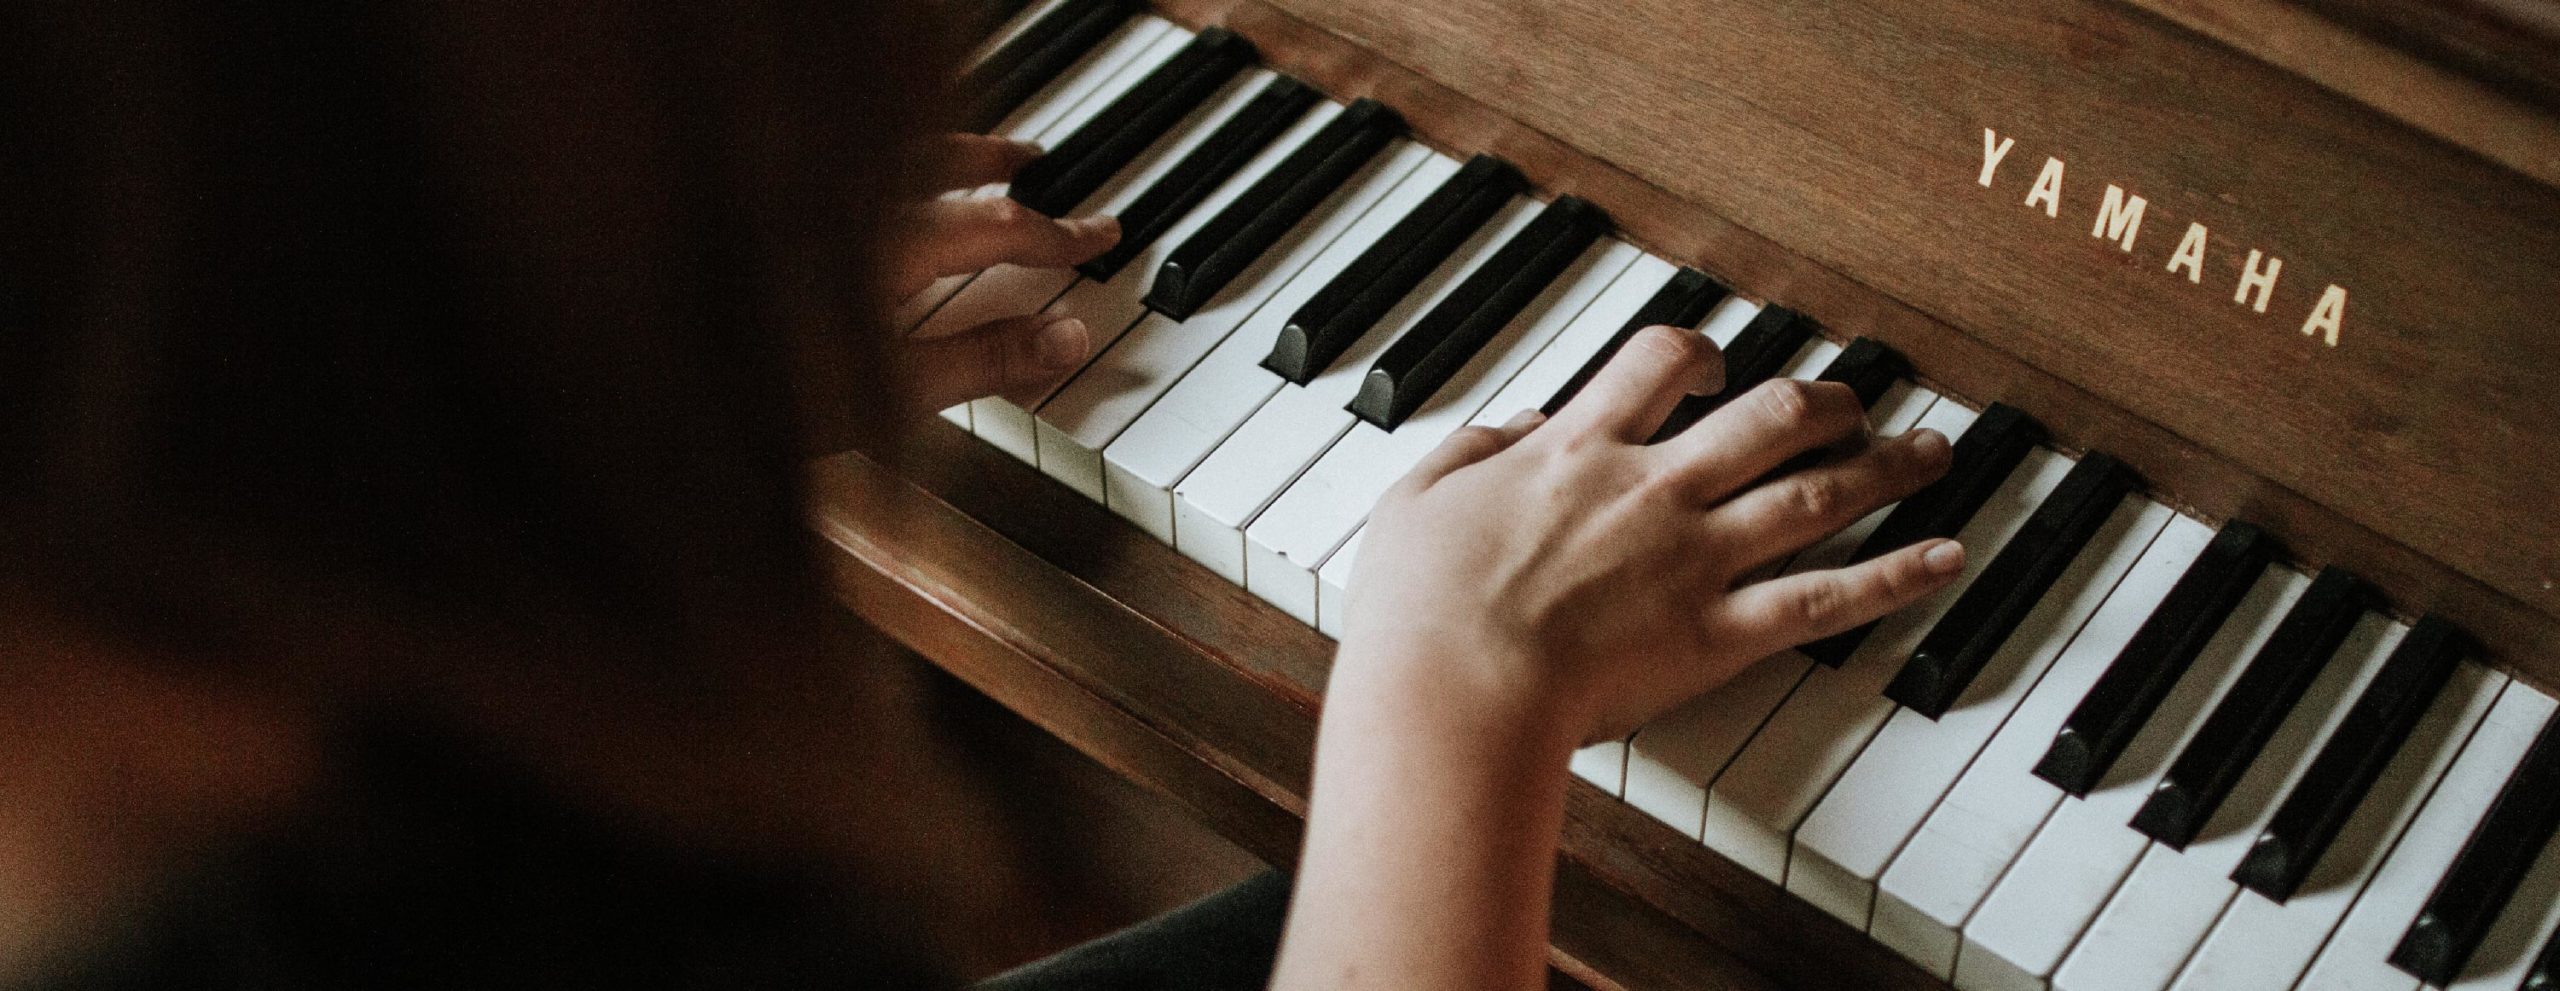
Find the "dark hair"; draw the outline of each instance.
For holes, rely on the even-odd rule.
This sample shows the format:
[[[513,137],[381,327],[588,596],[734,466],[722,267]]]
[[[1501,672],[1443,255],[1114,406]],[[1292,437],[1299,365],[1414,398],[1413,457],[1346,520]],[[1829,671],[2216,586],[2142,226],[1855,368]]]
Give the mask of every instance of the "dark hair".
[[[801,517],[801,458],[829,443],[812,412],[860,416],[882,392],[874,237],[892,197],[912,189],[911,123],[934,106],[945,44],[919,11],[879,3],[216,2],[15,6],[0,26],[0,335],[0,590],[188,654],[329,648],[370,620],[638,657],[685,658],[749,634],[793,636],[820,594]]]

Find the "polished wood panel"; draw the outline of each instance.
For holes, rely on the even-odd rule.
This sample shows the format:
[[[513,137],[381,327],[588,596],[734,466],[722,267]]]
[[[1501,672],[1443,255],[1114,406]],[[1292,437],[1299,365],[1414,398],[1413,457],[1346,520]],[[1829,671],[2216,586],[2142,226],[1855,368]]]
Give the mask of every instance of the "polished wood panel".
[[[1545,4],[1468,0],[1414,7],[1387,0],[1162,0],[1160,7],[1186,24],[1224,23],[1257,42],[1267,61],[1343,97],[1372,95],[1400,109],[1435,148],[1504,154],[1543,188],[1594,199],[1640,244],[1817,317],[1835,338],[1871,334],[1910,354],[1924,379],[1976,405],[2000,399],[2033,411],[2071,449],[2104,448],[2139,468],[2160,498],[2209,519],[2250,518],[2282,536],[2300,565],[2340,564],[2373,578],[2404,617],[2439,609],[2484,641],[2499,665],[2548,689],[2560,676],[2560,425],[2533,402],[2542,380],[2560,370],[2560,345],[2537,301],[2560,291],[2560,193],[2411,130],[2372,110],[2136,9],[2078,0],[1990,8],[1931,2],[1837,5],[1692,3]],[[2097,193],[2111,181],[2153,202],[2134,256],[2087,235]],[[2230,246],[2254,246],[2287,259],[2268,316],[2229,301],[2242,263]],[[2352,287],[2341,346],[2330,349],[2296,331],[2314,293],[2333,278]],[[2188,220],[2205,223],[2215,244],[2197,286],[2162,269]],[[2023,206],[2027,183],[2048,154],[2067,162],[2060,218]],[[1992,191],[1977,186],[1982,128],[1955,118],[1989,121],[2018,138]]]
[[[1120,773],[1167,793],[1235,843],[1275,863],[1293,863],[1303,821],[1316,715],[1332,644],[1072,492],[938,420],[921,428],[900,472],[863,453],[825,459],[813,471],[813,522],[834,567],[838,597],[881,629]],[[1555,967],[1597,988],[1931,988],[1943,985],[1851,930],[1632,808],[1576,781],[1557,874]]]
[[[2127,0],[2162,17],[2373,108],[2397,120],[2548,185],[2560,184],[2560,9],[2544,0],[2442,0],[2417,4],[2406,0]]]

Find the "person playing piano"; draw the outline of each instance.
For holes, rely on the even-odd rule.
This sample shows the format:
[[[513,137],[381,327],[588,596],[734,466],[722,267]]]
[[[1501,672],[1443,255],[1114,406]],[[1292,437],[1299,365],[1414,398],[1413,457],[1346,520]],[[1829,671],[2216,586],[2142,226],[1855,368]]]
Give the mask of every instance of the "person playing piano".
[[[882,314],[933,277],[995,265],[1072,266],[1115,243],[1110,220],[1055,221],[996,199],[935,195],[1007,178],[1034,150],[991,138],[928,137],[941,48],[881,43],[930,36],[928,13],[881,3],[805,14],[782,5],[356,4],[314,9],[224,2],[6,14],[9,149],[0,203],[9,358],[0,362],[0,800],[0,987],[932,984],[922,953],[945,863],[929,776],[896,753],[917,717],[894,686],[844,673],[848,624],[826,601],[799,514],[802,456],[900,426],[958,401],[1040,386],[1082,362],[1089,329],[1022,314],[939,339],[890,339]],[[1374,513],[1318,739],[1313,806],[1271,984],[1288,989],[1543,987],[1549,886],[1572,748],[1619,735],[1777,650],[1877,618],[1947,583],[1964,552],[1937,540],[1851,567],[1758,582],[1762,569],[1941,474],[1949,444],[1927,430],[1877,441],[1846,386],[1766,384],[1664,444],[1644,443],[1680,398],[1721,384],[1717,350],[1694,330],[1643,331],[1559,414],[1458,431],[1389,492]],[[1816,468],[1767,478],[1808,451],[1831,452]]]

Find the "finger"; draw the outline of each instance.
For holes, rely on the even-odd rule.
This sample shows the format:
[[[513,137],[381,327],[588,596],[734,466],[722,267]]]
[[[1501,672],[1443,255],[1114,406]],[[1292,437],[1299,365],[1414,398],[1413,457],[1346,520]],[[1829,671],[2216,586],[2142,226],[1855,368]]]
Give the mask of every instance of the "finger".
[[[1061,268],[1078,264],[1107,250],[1118,241],[1121,232],[1116,217],[1051,218],[1001,196],[927,201],[914,208],[899,259],[900,270],[892,298],[907,298],[938,277],[976,272],[1001,263],[1038,268]]]
[[[1708,523],[1720,533],[1736,535],[1743,542],[1732,552],[1731,565],[1741,572],[1777,561],[1834,534],[1877,509],[1911,495],[1943,475],[1951,461],[1951,449],[1944,435],[1923,428],[1871,446],[1849,457],[1797,472],[1744,492],[1707,515]]]
[[[1558,428],[1576,433],[1599,431],[1628,444],[1640,444],[1649,439],[1684,395],[1711,392],[1723,382],[1722,356],[1714,344],[1696,330],[1654,325],[1636,333],[1556,416]]]
[[[935,164],[936,191],[970,188],[1009,180],[1019,169],[1042,153],[1039,145],[990,135],[946,133],[927,139],[926,158]]]
[[[1845,384],[1780,378],[1767,381],[1722,406],[1694,427],[1660,445],[1662,455],[1677,464],[1685,486],[1706,502],[1723,499],[1801,452],[1859,440],[1866,432],[1865,411],[1852,389]]]
[[[987,396],[1024,394],[1051,385],[1080,367],[1091,348],[1091,334],[1082,321],[1043,313],[996,320],[958,334],[907,343],[901,352],[910,407],[926,413]]]
[[[1483,461],[1509,448],[1545,421],[1545,417],[1535,409],[1524,409],[1499,426],[1468,426],[1455,431],[1420,460],[1404,479],[1404,483],[1425,489],[1444,477],[1470,465]]]
[[[1956,541],[1940,539],[1913,545],[1853,566],[1802,573],[1736,589],[1717,607],[1722,625],[1736,634],[1753,656],[1761,656],[1861,626],[1908,606],[1943,588],[1964,569],[1965,551]]]

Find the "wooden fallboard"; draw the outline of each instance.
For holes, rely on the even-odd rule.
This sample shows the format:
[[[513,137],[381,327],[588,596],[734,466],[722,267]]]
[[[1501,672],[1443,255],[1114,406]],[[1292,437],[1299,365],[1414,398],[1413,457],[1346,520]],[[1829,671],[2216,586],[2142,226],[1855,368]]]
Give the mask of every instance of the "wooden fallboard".
[[[1762,2],[1758,0],[1160,0],[1165,13],[1188,24],[1224,23],[1256,42],[1266,61],[1341,97],[1374,95],[1405,113],[1419,135],[1443,151],[1503,153],[1546,189],[1591,197],[1638,243],[1816,317],[1833,336],[1873,335],[1908,353],[1924,378],[1976,405],[2002,399],[2032,411],[2070,448],[2104,448],[2139,468],[2160,496],[2211,519],[2246,518],[2269,526],[2305,564],[2341,563],[2378,582],[2404,616],[2439,609],[2473,631],[2503,665],[2549,688],[2560,680],[2560,424],[2547,410],[2560,359],[2560,191],[2527,174],[2560,175],[2560,135],[2507,101],[2496,127],[2446,117],[2424,131],[2407,120],[2486,109],[2455,100],[2384,112],[2139,6],[2093,0]],[[2139,225],[2107,230],[2110,189],[2119,212],[2143,199]],[[2456,146],[2465,126],[2496,131],[2499,148]],[[2142,0],[2174,14],[2197,4]],[[2000,156],[1984,185],[1987,146]]]

